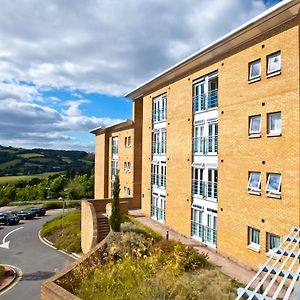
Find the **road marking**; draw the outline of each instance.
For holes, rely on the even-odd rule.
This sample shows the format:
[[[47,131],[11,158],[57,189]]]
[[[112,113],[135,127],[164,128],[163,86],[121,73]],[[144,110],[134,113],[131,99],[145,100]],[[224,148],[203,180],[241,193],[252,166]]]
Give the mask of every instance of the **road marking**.
[[[23,274],[21,269],[17,267],[5,264],[5,265],[10,267],[14,269],[16,273],[16,277],[17,276],[13,283],[6,288],[2,291],[0,292],[0,296],[12,289],[22,278]]]
[[[5,240],[9,235],[18,230],[23,228],[25,227],[21,227],[17,228],[13,230],[6,234],[2,241],[2,245],[1,243],[0,247],[5,249],[9,249],[9,247],[10,241],[5,242]]]

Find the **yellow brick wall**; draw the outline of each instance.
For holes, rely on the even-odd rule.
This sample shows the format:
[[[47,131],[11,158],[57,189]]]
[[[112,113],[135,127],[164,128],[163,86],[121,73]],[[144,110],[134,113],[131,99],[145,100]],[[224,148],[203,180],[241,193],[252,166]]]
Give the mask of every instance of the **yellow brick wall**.
[[[217,250],[223,254],[254,268],[266,260],[265,252],[266,244],[265,235],[269,232],[283,236],[294,226],[299,226],[299,61],[299,33],[297,21],[294,20],[228,54],[226,54],[191,74],[143,97],[142,185],[142,210],[146,215],[150,215],[151,192],[151,158],[152,102],[153,97],[167,92],[167,171],[166,194],[166,224],[185,235],[190,235],[191,205],[192,121],[192,80],[218,70],[219,76],[219,136],[218,233]],[[282,200],[267,198],[265,194],[267,172],[278,172],[282,174]],[[266,137],[266,113],[282,111],[282,137]],[[266,79],[266,56],[281,49],[282,63],[282,75]],[[248,171],[262,171],[262,196],[249,195],[247,191]],[[247,226],[252,226],[261,230],[261,253],[255,253],[247,248]],[[248,115],[262,114],[262,137],[257,139],[248,139]],[[248,63],[259,58],[262,58],[262,81],[248,84]]]
[[[267,36],[260,42],[234,55],[223,60],[224,66],[219,69],[219,178],[218,189],[219,193],[218,234],[218,251],[254,268],[260,263],[266,260],[266,232],[270,232],[284,237],[293,226],[299,226],[299,50],[298,27],[291,23],[276,30],[276,34]],[[282,199],[267,198],[265,191],[268,172],[282,173]],[[266,78],[266,55],[281,50],[282,64],[282,74],[271,78]],[[267,137],[267,113],[281,111],[282,119],[282,137]],[[249,195],[247,191],[248,171],[258,171],[262,173],[262,196]],[[262,114],[262,138],[248,139],[248,116]],[[262,80],[251,84],[247,83],[248,62],[262,58]],[[256,253],[247,248],[247,226],[255,227],[260,230],[260,238],[261,254]]]

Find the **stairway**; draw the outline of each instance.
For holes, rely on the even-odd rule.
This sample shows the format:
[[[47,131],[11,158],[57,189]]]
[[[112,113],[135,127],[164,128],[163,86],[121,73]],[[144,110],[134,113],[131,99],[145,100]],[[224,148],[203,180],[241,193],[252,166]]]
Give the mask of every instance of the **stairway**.
[[[108,219],[105,214],[99,213],[97,215],[97,226],[98,238],[97,242],[99,243],[100,242],[108,235],[110,231],[110,227],[108,221]]]

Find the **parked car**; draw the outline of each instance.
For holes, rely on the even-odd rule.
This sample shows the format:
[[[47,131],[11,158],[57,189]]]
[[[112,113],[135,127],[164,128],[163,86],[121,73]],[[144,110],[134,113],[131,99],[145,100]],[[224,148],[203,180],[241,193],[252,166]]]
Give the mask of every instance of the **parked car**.
[[[19,217],[11,213],[0,213],[0,223],[7,225],[12,225],[19,224]]]
[[[44,216],[46,214],[46,210],[44,208],[40,208],[37,207],[33,208],[32,208],[28,211],[31,212],[34,214],[36,215],[34,216]]]
[[[32,219],[34,218],[36,214],[32,212],[31,213],[28,209],[28,211],[20,211],[15,214],[20,218],[18,219],[27,220]]]

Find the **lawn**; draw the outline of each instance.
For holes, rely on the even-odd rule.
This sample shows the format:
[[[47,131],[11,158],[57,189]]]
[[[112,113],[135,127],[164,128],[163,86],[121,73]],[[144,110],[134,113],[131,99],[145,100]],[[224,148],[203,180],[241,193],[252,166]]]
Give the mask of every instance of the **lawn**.
[[[45,238],[54,243],[54,246],[60,249],[64,249],[71,254],[72,252],[79,253],[81,252],[81,213],[80,209],[76,209],[76,210],[65,213],[64,217],[62,216],[57,217],[52,220],[47,222],[43,227],[41,231],[41,236]],[[61,229],[64,228],[64,230]]]
[[[18,154],[19,157],[28,158],[41,157],[45,156],[44,155],[37,153],[26,153],[22,154]]]
[[[4,169],[7,168],[12,167],[21,162],[23,160],[19,159],[13,159],[13,160],[6,162],[0,164],[0,169]]]
[[[14,184],[22,180],[25,181],[29,181],[34,178],[38,178],[43,179],[48,177],[51,175],[53,175],[61,173],[62,172],[45,172],[47,173],[35,174],[28,175],[12,176],[4,176],[0,177],[0,185],[9,184]]]

